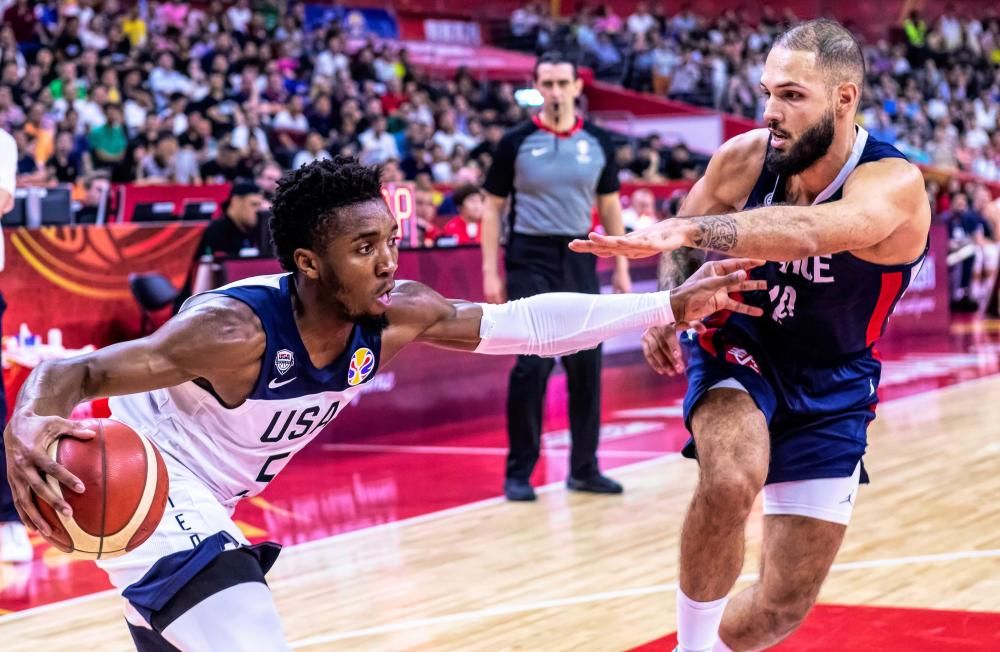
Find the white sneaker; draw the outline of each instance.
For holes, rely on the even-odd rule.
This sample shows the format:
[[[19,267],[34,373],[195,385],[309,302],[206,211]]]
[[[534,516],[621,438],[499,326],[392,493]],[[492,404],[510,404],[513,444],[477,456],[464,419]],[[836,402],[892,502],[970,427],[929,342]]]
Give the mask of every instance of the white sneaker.
[[[19,522],[0,523],[0,562],[30,562],[33,558],[33,548],[30,542],[25,526]]]

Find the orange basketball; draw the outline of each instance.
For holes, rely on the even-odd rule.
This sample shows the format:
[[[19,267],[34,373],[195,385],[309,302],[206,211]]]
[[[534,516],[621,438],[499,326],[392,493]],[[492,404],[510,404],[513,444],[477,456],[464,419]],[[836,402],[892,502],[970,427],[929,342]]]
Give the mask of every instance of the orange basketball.
[[[160,453],[146,438],[120,422],[106,419],[89,419],[80,423],[98,434],[91,440],[81,440],[70,437],[59,437],[49,448],[49,455],[83,482],[86,490],[81,495],[60,484],[52,477],[47,478],[48,485],[63,497],[73,510],[72,517],[65,517],[43,501],[34,497],[41,514],[52,528],[52,535],[46,538],[53,546],[76,557],[94,559],[106,559],[121,555],[136,548],[152,534],[163,516],[168,496],[168,474]]]

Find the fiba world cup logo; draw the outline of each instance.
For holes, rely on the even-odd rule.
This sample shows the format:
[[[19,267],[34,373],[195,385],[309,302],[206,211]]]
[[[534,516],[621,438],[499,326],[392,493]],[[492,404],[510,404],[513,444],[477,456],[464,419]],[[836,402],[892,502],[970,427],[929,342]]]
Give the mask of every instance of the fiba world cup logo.
[[[31,230],[20,228],[9,232],[9,243],[35,272],[49,282],[73,294],[97,300],[131,300],[127,277],[131,273],[170,268],[176,261],[189,259],[194,246],[201,234],[201,229],[178,225],[154,229],[131,224],[122,224],[99,228],[57,226]]]
[[[360,348],[354,352],[350,362],[348,373],[348,386],[356,386],[362,383],[371,374],[374,369],[375,363],[375,357],[372,351],[367,348]]]

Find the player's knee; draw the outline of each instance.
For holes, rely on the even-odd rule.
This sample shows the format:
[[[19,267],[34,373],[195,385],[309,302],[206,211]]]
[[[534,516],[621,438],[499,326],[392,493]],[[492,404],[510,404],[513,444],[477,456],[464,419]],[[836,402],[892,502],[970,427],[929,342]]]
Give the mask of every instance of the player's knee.
[[[815,597],[811,591],[807,591],[791,589],[787,590],[772,590],[764,589],[763,612],[764,621],[770,624],[774,634],[781,635],[791,634],[805,619],[815,602]]]
[[[724,468],[718,468],[708,472],[703,472],[699,481],[698,492],[716,515],[728,515],[743,520],[750,512],[757,496],[763,486],[764,477],[754,469],[741,468],[734,464]]]

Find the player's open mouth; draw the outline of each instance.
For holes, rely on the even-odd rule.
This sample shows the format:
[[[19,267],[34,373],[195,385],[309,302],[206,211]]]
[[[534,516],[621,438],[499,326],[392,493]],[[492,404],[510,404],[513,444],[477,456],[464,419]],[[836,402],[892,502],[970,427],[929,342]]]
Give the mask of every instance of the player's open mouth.
[[[381,294],[377,296],[376,301],[384,307],[388,307],[391,303],[391,293],[395,285],[390,285],[388,289]]]
[[[779,149],[784,146],[787,141],[787,136],[781,135],[771,130],[771,136],[770,143],[772,147]]]

